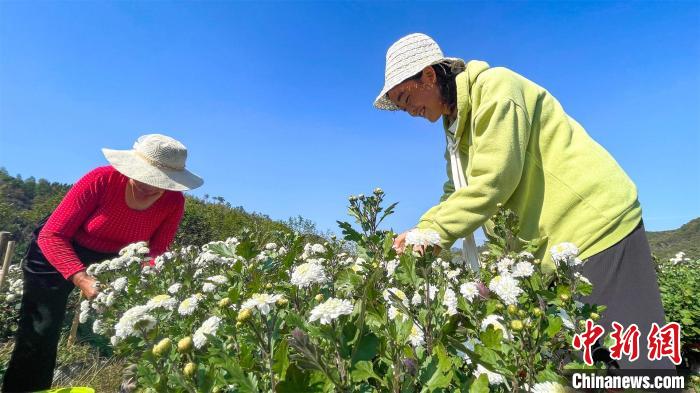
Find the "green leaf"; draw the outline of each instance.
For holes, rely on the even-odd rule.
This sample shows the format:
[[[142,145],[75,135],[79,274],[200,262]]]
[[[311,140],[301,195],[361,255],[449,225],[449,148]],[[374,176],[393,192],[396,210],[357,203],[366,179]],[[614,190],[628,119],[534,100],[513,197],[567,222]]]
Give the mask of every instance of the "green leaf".
[[[285,379],[279,382],[276,387],[276,392],[280,393],[319,392],[323,391],[321,383],[312,383],[310,374],[303,371],[294,364],[293,363],[288,367]]]
[[[352,227],[350,223],[346,222],[336,221],[341,229],[345,239],[349,241],[360,242],[362,239],[362,235],[354,229]]]
[[[228,364],[227,370],[231,377],[231,381],[236,384],[239,392],[244,393],[254,393],[258,392],[257,383],[253,378],[252,380],[248,374],[247,376],[238,364]]]
[[[548,315],[547,320],[548,318],[548,324],[546,330],[545,328],[545,333],[550,337],[554,337],[561,329],[563,322],[561,318],[555,315]]]
[[[381,378],[377,375],[373,369],[373,365],[370,361],[366,361],[362,360],[364,361],[359,361],[353,365],[351,372],[351,377],[354,382],[359,382],[366,381],[372,378],[382,382]]]
[[[374,358],[378,351],[379,343],[379,339],[373,333],[368,333],[363,336],[357,344],[357,348],[351,362],[353,365],[357,362],[371,360]]]
[[[501,346],[503,338],[503,332],[499,329],[494,329],[493,326],[488,326],[488,328],[480,334],[480,340],[482,341],[483,345],[490,349],[499,350]]]
[[[481,374],[471,385],[469,389],[469,393],[489,393],[489,383],[488,378],[486,374]]]
[[[274,352],[272,369],[275,374],[281,379],[285,379],[285,374],[290,363],[289,360],[288,351],[289,349],[287,340],[281,340],[277,345]]]

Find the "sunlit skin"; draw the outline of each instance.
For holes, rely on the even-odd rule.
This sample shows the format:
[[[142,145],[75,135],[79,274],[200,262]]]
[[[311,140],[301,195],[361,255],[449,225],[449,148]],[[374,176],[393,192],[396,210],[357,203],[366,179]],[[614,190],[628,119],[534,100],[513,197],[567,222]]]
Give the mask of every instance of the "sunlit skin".
[[[392,88],[387,94],[389,99],[400,109],[415,117],[419,116],[424,118],[431,122],[435,122],[445,115],[449,117],[452,113],[450,106],[443,102],[437,80],[436,73],[431,65],[423,69],[420,79],[407,80]]]

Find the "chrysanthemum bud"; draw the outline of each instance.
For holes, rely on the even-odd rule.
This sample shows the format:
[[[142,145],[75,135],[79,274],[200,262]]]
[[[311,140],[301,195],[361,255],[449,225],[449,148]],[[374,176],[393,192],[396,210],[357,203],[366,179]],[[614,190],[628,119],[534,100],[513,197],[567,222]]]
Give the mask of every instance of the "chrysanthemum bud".
[[[242,310],[238,313],[237,320],[237,321],[241,322],[245,322],[247,320],[251,317],[252,313],[250,309],[247,308]]]
[[[322,294],[318,294],[315,296],[315,300],[319,302],[323,301],[324,297]]]
[[[193,346],[193,341],[191,337],[188,336],[178,341],[177,349],[179,353],[186,353],[192,350]]]
[[[533,312],[534,316],[538,317],[542,315],[543,313],[542,309],[538,307],[537,307],[533,309]]]
[[[517,331],[519,331],[523,329],[523,322],[520,320],[514,320],[510,322],[510,326],[512,330]]]
[[[170,338],[163,338],[160,342],[153,347],[152,352],[156,357],[160,357],[166,354],[170,351],[171,345],[172,344]]]
[[[508,314],[515,315],[518,311],[518,307],[512,304],[507,307]]]
[[[281,298],[276,301],[276,304],[281,307],[286,306],[288,304],[288,300],[285,298]]]
[[[518,316],[521,318],[525,318],[527,315],[525,311],[521,309],[519,310],[518,311]]]
[[[559,299],[565,302],[566,300],[567,302],[570,298],[570,295],[566,293],[563,293],[559,295]]]
[[[535,265],[539,265],[541,262],[541,260],[539,259],[535,259],[531,262]]]
[[[594,321],[598,321],[600,319],[600,315],[597,313],[593,312],[590,314],[590,318]]]
[[[244,325],[243,324],[243,323],[239,321],[237,321],[235,325],[237,327],[235,328],[239,328]]]
[[[183,373],[186,377],[190,378],[193,377],[196,372],[197,368],[196,364],[192,362],[188,362],[184,367],[183,369]]]
[[[499,202],[496,206],[498,207],[496,208],[502,208],[503,206],[503,204]]]
[[[225,308],[231,305],[231,299],[227,297],[220,299],[218,303],[218,306],[222,308]]]
[[[375,195],[380,195],[384,193],[384,191],[380,188],[375,188],[373,192],[374,192]]]
[[[505,307],[502,303],[497,303],[495,306],[496,310],[502,311]]]
[[[273,284],[271,283],[267,283],[265,286],[266,289],[271,289],[273,288]]]

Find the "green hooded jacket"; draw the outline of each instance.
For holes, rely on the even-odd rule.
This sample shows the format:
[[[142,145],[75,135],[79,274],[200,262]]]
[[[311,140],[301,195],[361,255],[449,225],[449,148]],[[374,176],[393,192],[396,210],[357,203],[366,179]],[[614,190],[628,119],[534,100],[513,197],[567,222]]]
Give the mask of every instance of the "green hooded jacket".
[[[610,247],[628,235],[641,221],[641,210],[635,185],[609,153],[589,136],[580,124],[567,115],[557,100],[546,90],[511,70],[500,67],[491,68],[483,61],[469,61],[464,72],[457,75],[457,126],[455,134],[451,136],[446,119],[444,125],[447,138],[455,141],[467,186],[455,191],[447,149],[446,153],[448,178],[440,202],[421,217],[418,228],[435,230],[442,238],[442,248],[449,248],[457,239],[468,235],[487,222],[497,210],[497,204],[501,203],[519,215],[521,227],[520,237],[524,239],[543,239],[537,254],[548,267],[552,267],[550,252],[552,246],[562,242],[571,242],[579,248],[579,258],[585,259]]]

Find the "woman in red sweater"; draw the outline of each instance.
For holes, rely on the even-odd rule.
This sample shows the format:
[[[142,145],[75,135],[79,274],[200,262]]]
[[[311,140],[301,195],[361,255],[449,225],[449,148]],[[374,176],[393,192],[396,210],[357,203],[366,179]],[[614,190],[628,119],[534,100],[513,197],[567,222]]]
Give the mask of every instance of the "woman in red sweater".
[[[97,168],[88,173],[73,186],[47,221],[36,229],[23,264],[24,276],[24,292],[20,312],[20,320],[13,353],[3,383],[3,392],[27,392],[47,389],[51,386],[56,359],[56,351],[69,294],[76,285],[88,299],[98,294],[94,279],[86,274],[86,267],[90,264],[115,257],[121,248],[134,242],[148,241],[151,256],[155,257],[166,251],[174,238],[184,211],[183,191],[202,186],[203,180],[184,168],[188,149],[175,139],[159,134],[141,136],[135,143],[133,149],[123,151],[102,149],[111,165]]]

